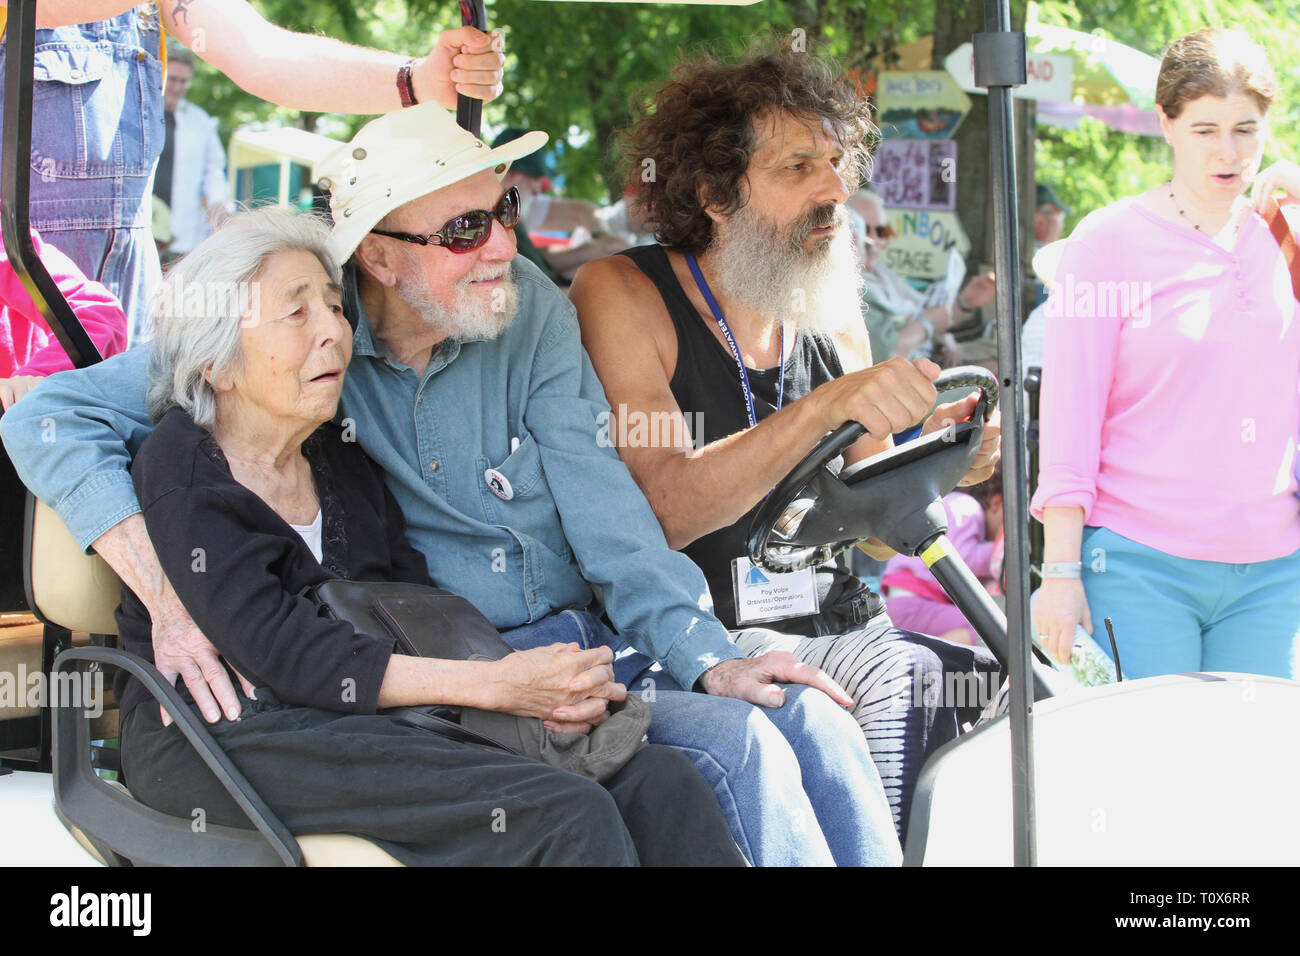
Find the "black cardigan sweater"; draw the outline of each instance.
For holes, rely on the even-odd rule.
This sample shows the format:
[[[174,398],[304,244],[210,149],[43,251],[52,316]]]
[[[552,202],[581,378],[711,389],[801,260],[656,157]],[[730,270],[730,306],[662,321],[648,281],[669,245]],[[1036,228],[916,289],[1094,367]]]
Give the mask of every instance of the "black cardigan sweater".
[[[334,424],[324,424],[303,443],[322,510],[322,562],[317,561],[300,535],[256,494],[235,480],[215,439],[178,407],[165,415],[133,460],[132,477],[148,531],[162,568],[194,622],[227,662],[257,686],[268,686],[282,702],[344,712],[373,713],[394,642],[356,632],[349,624],[322,619],[301,590],[331,578],[431,583],[424,557],[408,544],[402,514],[374,462]],[[151,617],[141,601],[125,586],[117,615],[121,647],[152,662]],[[136,680],[117,686],[123,717],[149,696]]]

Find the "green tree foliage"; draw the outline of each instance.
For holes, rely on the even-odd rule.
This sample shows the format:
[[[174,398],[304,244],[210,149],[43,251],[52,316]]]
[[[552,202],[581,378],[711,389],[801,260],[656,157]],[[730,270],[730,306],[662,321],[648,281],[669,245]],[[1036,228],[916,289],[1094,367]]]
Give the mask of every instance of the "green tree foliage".
[[[752,37],[803,29],[809,51],[837,56],[846,67],[861,69],[877,55],[931,31],[935,0],[767,0],[745,7],[604,3],[555,3],[542,0],[497,0],[488,4],[488,24],[505,30],[508,56],[506,94],[483,110],[487,129],[516,125],[546,130],[556,142],[557,164],[569,195],[603,201],[619,190],[610,180],[609,146],[614,132],[626,123],[632,98],[659,83],[680,55],[706,47],[722,53],[738,53]],[[380,0],[363,8],[345,0],[253,0],[265,17],[286,28],[329,35],[347,42],[416,54],[426,51],[441,30],[459,24],[459,8],[446,0]],[[246,122],[283,122],[314,129],[315,117],[276,107],[250,96],[208,67],[200,66],[189,97],[219,119],[224,137]],[[365,118],[348,117],[329,125],[330,135],[345,135],[358,128]]]
[[[511,124],[546,130],[555,142],[556,162],[568,195],[602,201],[617,196],[608,149],[614,133],[627,122],[630,104],[660,82],[680,56],[705,47],[724,53],[738,52],[754,36],[803,30],[809,52],[834,56],[847,68],[862,70],[878,55],[888,64],[895,47],[934,32],[937,13],[984,5],[981,0],[766,0],[744,7],[619,3],[566,3],[543,0],[492,0],[488,6],[488,24],[506,30],[508,59],[505,95],[483,110],[489,131]],[[1283,88],[1272,116],[1273,139],[1267,159],[1300,158],[1300,7],[1296,0],[1045,0],[1038,4],[1038,20],[1103,35],[1158,56],[1173,39],[1208,23],[1241,26],[1266,46]],[[1037,127],[1037,178],[1052,182],[1077,217],[1091,209],[1156,184],[1168,176],[1168,148],[1159,140],[1119,133],[1087,119],[1074,131]],[[348,42],[417,55],[427,51],[441,30],[459,24],[458,6],[448,0],[379,0],[362,6],[351,0],[253,0],[267,18],[288,28],[325,34]],[[291,123],[313,129],[317,117],[275,107],[246,94],[211,68],[200,66],[190,98],[220,119],[224,137],[241,124],[256,120]],[[334,118],[322,131],[347,136],[364,121],[363,117]],[[1012,0],[1013,11],[1023,17],[1024,0]]]
[[[799,29],[809,51],[839,57],[847,68],[861,68],[881,50],[929,32],[934,0],[908,4],[899,0],[766,0],[745,8],[635,4],[548,3],[535,0],[497,0],[489,10],[493,21],[506,25],[511,62],[508,89],[501,103],[511,124],[543,129],[566,141],[560,162],[568,194],[598,200],[618,196],[609,150],[613,134],[627,123],[631,103],[664,80],[673,64],[683,56],[705,48],[724,55],[740,52],[752,38],[780,34],[796,42]]]

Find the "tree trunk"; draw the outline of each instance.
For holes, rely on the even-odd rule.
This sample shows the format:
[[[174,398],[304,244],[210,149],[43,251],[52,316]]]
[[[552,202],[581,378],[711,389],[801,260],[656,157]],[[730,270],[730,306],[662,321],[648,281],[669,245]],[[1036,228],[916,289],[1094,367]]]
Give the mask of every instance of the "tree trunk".
[[[969,94],[973,105],[955,135],[958,150],[956,211],[971,242],[971,249],[967,259],[968,271],[990,268],[993,260],[992,178],[988,96],[980,93]],[[1031,274],[1033,223],[1035,199],[1034,144],[1034,105],[1032,100],[1013,99],[1017,157],[1022,285]],[[943,69],[943,61],[951,51],[986,29],[983,5],[975,3],[954,4],[942,0],[936,6],[932,69]],[[1023,31],[1026,11],[1025,0],[1011,0],[1011,29]]]

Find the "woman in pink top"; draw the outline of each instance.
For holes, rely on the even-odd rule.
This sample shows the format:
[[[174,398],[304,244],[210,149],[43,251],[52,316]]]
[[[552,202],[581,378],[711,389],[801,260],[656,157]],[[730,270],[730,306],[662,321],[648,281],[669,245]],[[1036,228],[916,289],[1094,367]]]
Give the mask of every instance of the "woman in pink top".
[[[0,247],[0,406],[6,409],[45,376],[72,368],[72,363],[19,280],[4,251]],[[69,257],[42,240],[36,231],[32,230],[32,238],[38,255],[101,354],[105,358],[124,350],[126,346],[126,320],[119,301],[101,284],[86,278]]]
[[[1162,128],[1175,156],[1171,182],[1091,213],[1064,245],[1049,296],[1041,417],[1041,471],[1031,510],[1046,526],[1044,581],[1034,607],[1034,627],[1057,658],[1068,660],[1076,623],[1089,631],[1111,617],[1125,677],[1212,669],[1297,677],[1300,623],[1300,513],[1294,467],[1300,424],[1300,312],[1279,247],[1261,214],[1281,188],[1286,204],[1300,203],[1300,167],[1281,162],[1257,176],[1277,81],[1261,49],[1238,31],[1200,30],[1177,41],[1164,56],[1155,94]]]

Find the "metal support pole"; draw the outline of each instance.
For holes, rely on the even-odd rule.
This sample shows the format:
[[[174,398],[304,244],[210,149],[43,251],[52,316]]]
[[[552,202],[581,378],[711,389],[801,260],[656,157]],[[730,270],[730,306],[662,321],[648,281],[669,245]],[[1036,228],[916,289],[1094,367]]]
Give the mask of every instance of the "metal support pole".
[[[1027,555],[1029,551],[1024,389],[1020,342],[1021,323],[1019,233],[1014,121],[1011,87],[1026,83],[1025,34],[1010,32],[1009,0],[985,0],[986,32],[974,37],[976,84],[988,88],[990,112],[991,192],[994,221],[997,286],[997,337],[1001,392],[1003,484],[1010,684],[1014,861],[1017,866],[1036,865],[1032,730],[1033,707]]]

